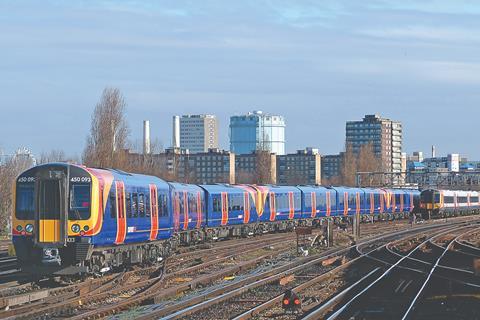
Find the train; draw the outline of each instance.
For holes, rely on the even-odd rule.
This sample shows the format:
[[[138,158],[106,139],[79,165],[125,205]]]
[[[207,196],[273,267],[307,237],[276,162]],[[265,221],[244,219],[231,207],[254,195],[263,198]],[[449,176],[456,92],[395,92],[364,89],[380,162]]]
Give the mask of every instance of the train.
[[[450,190],[434,189],[426,189],[421,191],[420,200],[420,205],[418,211],[424,219],[429,219],[433,217],[444,217],[461,214],[473,214],[480,213],[480,193],[476,191]]]
[[[157,177],[130,173],[114,169],[91,168],[67,163],[50,163],[28,169],[17,177],[14,189],[15,197],[12,221],[12,240],[19,266],[26,273],[39,276],[101,275],[112,270],[135,264],[148,265],[162,264],[169,255],[179,246],[234,237],[247,237],[272,232],[290,231],[299,226],[319,226],[324,219],[347,220],[353,217],[408,216],[419,206],[420,191],[412,189],[388,189],[312,186],[246,185],[235,185],[221,184],[199,185],[165,181]]]

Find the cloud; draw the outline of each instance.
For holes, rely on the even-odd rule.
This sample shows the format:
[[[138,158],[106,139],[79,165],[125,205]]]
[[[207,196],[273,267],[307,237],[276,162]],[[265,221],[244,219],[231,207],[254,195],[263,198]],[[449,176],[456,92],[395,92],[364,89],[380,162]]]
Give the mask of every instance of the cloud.
[[[377,82],[383,78],[402,83],[406,83],[439,84],[477,86],[480,84],[480,63],[452,61],[418,60],[412,60],[408,61],[391,59],[375,60],[375,61],[363,59],[335,61],[330,64],[330,70],[358,76],[364,76],[369,79],[376,79]]]
[[[381,38],[396,39],[410,39],[432,41],[465,42],[473,41],[476,42],[480,41],[480,36],[479,34],[463,28],[451,27],[440,27],[418,26],[407,26],[401,27],[379,29],[370,29],[360,30],[356,33],[363,35]]]

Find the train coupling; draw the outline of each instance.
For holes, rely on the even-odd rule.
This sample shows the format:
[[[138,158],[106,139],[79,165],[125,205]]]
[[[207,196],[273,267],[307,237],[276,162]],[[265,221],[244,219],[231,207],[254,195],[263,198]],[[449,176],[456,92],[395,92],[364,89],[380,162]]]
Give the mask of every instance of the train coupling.
[[[61,265],[61,259],[60,255],[59,250],[58,248],[51,248],[45,247],[47,248],[43,248],[42,261],[41,259],[42,264],[47,265]]]

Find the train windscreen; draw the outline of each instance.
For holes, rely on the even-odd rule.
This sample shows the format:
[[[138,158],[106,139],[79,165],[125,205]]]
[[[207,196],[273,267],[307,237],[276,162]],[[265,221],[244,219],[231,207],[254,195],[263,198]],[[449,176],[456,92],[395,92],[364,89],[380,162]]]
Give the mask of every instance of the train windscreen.
[[[31,183],[20,183],[17,185],[16,196],[16,218],[20,220],[34,220],[34,182]]]
[[[429,190],[430,191],[425,191],[421,193],[421,202],[426,203],[431,203],[433,200],[433,191]]]
[[[91,207],[90,198],[90,184],[70,184],[70,197],[69,220],[85,220],[90,218],[90,205]]]

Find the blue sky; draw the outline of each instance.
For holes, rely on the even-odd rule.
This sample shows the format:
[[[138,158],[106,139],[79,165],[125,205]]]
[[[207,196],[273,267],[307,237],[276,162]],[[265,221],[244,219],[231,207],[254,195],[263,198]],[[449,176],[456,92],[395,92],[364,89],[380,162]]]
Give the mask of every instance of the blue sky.
[[[152,135],[169,147],[171,140],[171,118],[173,114],[196,113],[214,113],[220,119],[221,147],[228,148],[228,116],[254,110],[283,114],[287,122],[287,150],[291,151],[308,146],[318,147],[323,154],[338,153],[343,148],[346,120],[360,119],[366,113],[376,113],[404,122],[404,151],[422,150],[428,152],[434,143],[439,153],[457,152],[480,160],[478,125],[480,118],[480,3],[476,1],[405,0],[401,1],[376,0],[366,1],[347,0],[299,1],[264,0],[236,1],[64,1],[56,0],[34,1],[0,0],[0,148],[8,152],[20,146],[27,146],[35,152],[62,149],[71,154],[80,154],[83,149],[93,108],[105,86],[121,88],[128,102],[128,117],[133,141],[141,138],[143,118],[151,121]]]

